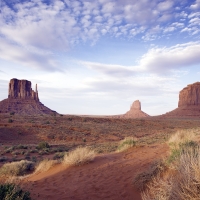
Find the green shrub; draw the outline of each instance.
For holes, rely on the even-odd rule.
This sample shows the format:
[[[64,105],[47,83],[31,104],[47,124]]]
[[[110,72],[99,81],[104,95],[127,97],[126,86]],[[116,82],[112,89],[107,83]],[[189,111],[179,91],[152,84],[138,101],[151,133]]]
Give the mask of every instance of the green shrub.
[[[8,123],[12,123],[14,121],[12,119],[8,119]]]
[[[46,149],[50,147],[50,145],[46,142],[40,142],[37,147],[37,149]]]
[[[10,115],[14,115],[16,113],[14,112],[10,112]]]
[[[118,147],[117,151],[120,152],[124,151],[134,146],[135,146],[136,143],[133,137],[128,137],[126,138],[120,142],[119,146]]]
[[[31,200],[30,193],[28,191],[24,191],[17,186],[13,184],[1,184],[0,187],[0,200]]]

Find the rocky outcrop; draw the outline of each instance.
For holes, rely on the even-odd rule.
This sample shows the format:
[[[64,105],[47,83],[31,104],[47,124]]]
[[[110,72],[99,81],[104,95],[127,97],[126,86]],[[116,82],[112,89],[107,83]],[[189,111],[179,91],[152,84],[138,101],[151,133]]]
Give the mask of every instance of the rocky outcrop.
[[[198,117],[199,119],[200,115],[200,82],[195,82],[197,83],[191,84],[189,85],[180,91],[179,96],[178,108],[177,108],[174,110],[163,115],[162,116],[162,117],[167,118],[173,117],[178,118]]]
[[[8,94],[8,98],[0,102],[0,113],[5,113],[14,112],[18,114],[26,114],[30,115],[39,114],[55,114],[56,112],[43,105],[39,100],[38,89],[37,90],[37,85],[36,83],[35,92],[33,89],[32,91],[31,82],[27,80],[19,80],[15,78],[10,80],[9,85]]]
[[[180,91],[179,96],[179,100],[178,107],[193,106],[200,106],[200,82],[195,82],[197,83],[191,84],[189,85],[182,90]]]
[[[121,116],[123,118],[140,118],[149,117],[149,115],[142,111],[141,108],[141,102],[139,100],[135,100],[137,101],[134,101],[130,108],[130,110],[128,112]]]
[[[31,86],[31,82],[26,80],[19,80],[15,78],[13,79],[11,79],[9,85],[9,91],[8,98],[10,99],[14,98],[23,99],[33,99],[37,101],[39,101],[38,93],[37,88],[37,83],[36,86],[36,91],[32,90]]]

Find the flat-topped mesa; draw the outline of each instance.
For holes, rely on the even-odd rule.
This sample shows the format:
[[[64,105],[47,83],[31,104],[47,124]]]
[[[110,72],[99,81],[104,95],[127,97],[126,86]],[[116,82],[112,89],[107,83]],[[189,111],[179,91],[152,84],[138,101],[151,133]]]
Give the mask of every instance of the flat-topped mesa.
[[[195,106],[200,106],[200,82],[195,82],[197,83],[191,84],[189,85],[182,90],[180,91],[179,96],[179,100],[178,107],[182,107]]]
[[[38,101],[39,101],[37,86],[37,84],[36,83],[36,88],[34,92],[31,87],[31,82],[27,80],[19,80],[15,78],[10,80],[9,87],[8,98],[11,99],[32,99]]]

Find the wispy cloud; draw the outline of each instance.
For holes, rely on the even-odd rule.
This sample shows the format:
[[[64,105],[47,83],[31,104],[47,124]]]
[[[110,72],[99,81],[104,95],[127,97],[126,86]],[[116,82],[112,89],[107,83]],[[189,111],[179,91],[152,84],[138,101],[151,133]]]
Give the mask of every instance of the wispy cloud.
[[[140,74],[150,73],[153,74],[164,75],[182,70],[185,68],[189,68],[194,66],[200,63],[200,56],[199,58],[200,50],[200,43],[195,43],[191,42],[193,43],[178,44],[169,48],[165,47],[166,48],[153,48],[149,50],[146,54],[144,54],[138,62],[138,65],[132,66],[113,65],[101,63],[87,62],[79,62],[83,65],[89,68],[97,71],[104,74],[112,77],[125,78],[132,76],[136,76]]]

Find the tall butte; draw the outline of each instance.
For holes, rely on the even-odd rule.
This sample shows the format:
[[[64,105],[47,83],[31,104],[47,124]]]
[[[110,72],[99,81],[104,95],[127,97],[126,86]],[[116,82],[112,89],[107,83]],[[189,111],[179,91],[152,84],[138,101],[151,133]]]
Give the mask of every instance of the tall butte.
[[[123,115],[121,115],[121,118],[140,118],[149,117],[149,115],[142,111],[141,108],[141,102],[138,100],[137,100],[133,102],[130,108],[130,110]]]
[[[33,89],[32,91],[31,82],[27,80],[19,80],[15,78],[14,78],[10,80],[9,85],[8,94],[8,98],[2,101],[0,101],[0,112],[3,113],[14,112],[18,114],[26,114],[30,115],[35,114],[52,114],[57,112],[53,111],[45,106],[39,101],[39,97],[38,92],[37,85],[36,83],[35,92]]]
[[[200,117],[200,82],[195,82],[197,83],[186,85],[188,86],[184,88],[180,91],[179,96],[178,108],[177,108],[174,110],[165,114],[166,115],[161,115],[164,117]]]

